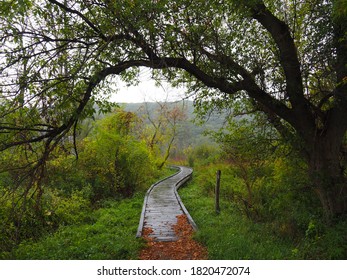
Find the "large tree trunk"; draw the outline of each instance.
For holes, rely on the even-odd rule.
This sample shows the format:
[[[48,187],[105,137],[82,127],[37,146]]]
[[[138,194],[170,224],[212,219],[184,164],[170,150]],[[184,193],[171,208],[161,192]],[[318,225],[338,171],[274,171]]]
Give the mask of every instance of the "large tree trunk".
[[[323,208],[326,220],[329,224],[333,219],[343,214],[347,214],[347,182],[341,164],[341,141],[331,136],[322,136],[316,138],[311,144],[309,163],[309,174],[312,181],[312,188],[319,198]]]

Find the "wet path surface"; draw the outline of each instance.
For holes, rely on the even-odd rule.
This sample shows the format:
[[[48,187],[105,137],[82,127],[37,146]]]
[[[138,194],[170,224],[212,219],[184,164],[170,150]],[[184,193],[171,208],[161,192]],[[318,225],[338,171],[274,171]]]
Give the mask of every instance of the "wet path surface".
[[[173,228],[173,227],[177,222],[177,216],[185,214],[193,228],[196,229],[196,225],[185,208],[177,193],[177,189],[191,177],[192,169],[185,167],[177,167],[181,170],[174,175],[155,184],[148,190],[145,199],[142,212],[137,237],[141,236],[144,228],[151,229],[149,236],[151,238],[155,241],[173,241],[177,240],[177,237]]]

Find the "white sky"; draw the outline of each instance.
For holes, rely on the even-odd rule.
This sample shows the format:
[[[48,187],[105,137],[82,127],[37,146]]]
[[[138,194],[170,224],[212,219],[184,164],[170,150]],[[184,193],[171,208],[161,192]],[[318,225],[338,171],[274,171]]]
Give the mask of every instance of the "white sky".
[[[175,88],[171,87],[168,83],[164,82],[161,83],[161,86],[157,87],[154,80],[151,78],[151,74],[150,70],[146,69],[141,69],[140,76],[140,82],[137,86],[133,86],[127,87],[126,83],[122,82],[118,77],[116,83],[118,90],[111,96],[111,101],[119,103],[136,103],[147,102],[166,101],[171,102],[181,100],[185,97],[185,88]]]

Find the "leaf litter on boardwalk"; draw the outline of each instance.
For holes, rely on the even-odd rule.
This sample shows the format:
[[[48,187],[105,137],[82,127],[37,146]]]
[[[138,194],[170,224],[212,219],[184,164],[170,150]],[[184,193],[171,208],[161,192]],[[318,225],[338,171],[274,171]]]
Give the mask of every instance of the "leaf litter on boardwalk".
[[[200,244],[196,241],[192,239],[193,232],[194,232],[185,215],[178,215],[177,218],[177,223],[173,227],[178,240],[174,241],[164,242],[157,242],[149,236],[153,231],[151,228],[145,227],[143,231],[143,237],[147,242],[147,247],[142,250],[140,254],[140,259],[145,260],[196,260],[207,259],[207,249]]]

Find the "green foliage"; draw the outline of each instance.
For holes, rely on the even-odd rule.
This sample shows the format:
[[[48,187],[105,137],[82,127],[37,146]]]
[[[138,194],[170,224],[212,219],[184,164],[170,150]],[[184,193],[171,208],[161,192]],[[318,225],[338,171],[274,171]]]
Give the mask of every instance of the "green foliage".
[[[271,232],[271,230],[262,224],[252,222],[243,216],[237,209],[233,203],[223,197],[221,199],[221,212],[219,215],[214,212],[214,197],[211,195],[207,196],[202,190],[196,179],[190,185],[180,190],[180,195],[186,206],[199,228],[195,238],[204,244],[208,249],[209,259],[286,259],[290,257],[291,251],[291,244],[281,239]],[[195,174],[194,178],[199,175]],[[224,192],[223,186],[222,191]]]
[[[23,0],[13,1],[5,0],[0,3],[0,15],[3,16],[14,16],[18,14],[24,16],[25,14],[33,5],[32,1],[28,0]]]
[[[272,222],[274,229],[285,237],[294,238],[299,235],[303,235],[308,225],[312,219],[319,219],[321,213],[319,207],[319,202],[316,197],[312,195],[311,191],[308,187],[309,181],[307,177],[306,165],[303,161],[292,156],[293,157],[282,157],[275,159],[272,165],[273,171],[272,177],[267,179],[263,187],[262,196],[262,201],[266,206],[264,214]]]
[[[43,182],[47,189],[51,189],[58,192],[58,195],[71,196],[74,191],[82,192],[84,197],[90,199],[92,191],[91,187],[86,178],[85,170],[81,168],[79,162],[74,155],[62,151],[62,153],[54,155],[47,165],[46,175]]]
[[[144,142],[139,141],[135,138],[133,130],[135,126],[136,118],[134,114],[120,110],[119,111],[97,122],[94,131],[91,136],[84,139],[79,156],[79,167],[83,170],[86,181],[91,187],[93,194],[93,201],[118,196],[124,197],[133,195],[135,191],[143,189],[148,186],[148,182],[157,172],[154,161]]]
[[[272,153],[276,150],[276,146],[274,143],[276,134],[271,130],[257,125],[257,118],[253,118],[234,119],[229,119],[226,127],[216,132],[210,132],[216,142],[220,144],[224,161],[228,163],[229,167],[225,171],[225,181],[228,182],[229,196],[232,199],[239,202],[240,207],[250,219],[259,219],[263,205],[261,195],[262,189],[266,179],[272,175],[272,167],[270,162]]]
[[[346,232],[341,225],[345,224],[343,217],[339,220],[338,225],[329,228],[320,222],[322,214],[319,200],[314,196],[309,188],[310,182],[307,173],[307,164],[286,142],[273,131],[260,125],[261,115],[254,118],[243,119],[236,122],[229,122],[227,127],[220,131],[211,133],[221,145],[222,156],[210,157],[205,148],[196,148],[197,154],[190,150],[191,160],[195,167],[193,191],[182,190],[183,198],[192,214],[197,220],[201,230],[197,235],[198,239],[208,246],[212,259],[245,258],[266,258],[275,259],[280,258],[327,259],[346,258],[346,252],[344,244]],[[221,187],[222,213],[218,215],[214,214],[214,190],[217,170],[222,170]],[[262,236],[267,236],[267,240],[262,240]]]
[[[90,204],[89,198],[86,194],[86,190],[84,188],[82,191],[78,191],[74,190],[70,195],[59,193],[54,190],[49,190],[45,192],[44,199],[45,207],[44,214],[46,217],[46,224],[57,227],[64,225],[77,225],[85,222],[89,220]]]
[[[135,131],[137,120],[135,114],[118,109],[117,111],[95,122],[89,132],[87,137],[78,142],[78,161],[73,154],[62,153],[57,155],[51,160],[47,166],[50,175],[45,182],[50,188],[57,189],[66,194],[70,194],[74,190],[85,191],[93,204],[103,199],[127,197],[132,195],[137,191],[142,191],[148,187],[148,182],[157,175],[157,171],[154,158],[144,143],[136,138]]]
[[[346,239],[347,233],[346,221],[342,220],[334,226],[328,227],[317,220],[305,207],[297,208],[300,201],[294,205],[290,205],[300,196],[290,199],[277,198],[282,200],[282,209],[277,209],[276,218],[265,221],[254,222],[245,217],[243,213],[239,211],[239,206],[224,195],[226,191],[222,174],[221,201],[221,212],[216,214],[214,208],[214,194],[205,192],[200,182],[200,177],[207,177],[204,169],[195,169],[194,180],[187,186],[180,189],[179,193],[185,205],[200,229],[194,237],[208,248],[209,259],[346,259],[347,255]],[[289,208],[289,212],[296,208],[296,212],[290,213],[294,219],[301,216],[305,216],[306,226],[300,229],[294,221],[291,225],[285,218],[281,219],[281,215],[286,215],[284,203]],[[282,227],[274,227],[274,221],[282,223]],[[295,237],[287,238],[294,233]],[[219,169],[220,166],[209,167]],[[309,215],[311,220],[307,220]]]
[[[25,185],[26,181],[30,182],[31,177],[26,174],[31,169],[18,168],[23,161],[32,161],[36,159],[30,149],[35,146],[19,147],[1,153],[2,165],[7,167],[8,171],[0,174],[0,210],[1,220],[0,229],[1,233],[0,248],[0,254],[5,258],[13,248],[25,241],[35,242],[43,236],[54,232],[64,226],[79,226],[91,221],[91,209],[101,207],[106,199],[119,199],[132,196],[137,192],[143,193],[160,173],[156,169],[155,161],[144,143],[136,139],[134,131],[137,117],[133,114],[119,109],[114,113],[95,123],[89,136],[80,141],[77,137],[78,155],[78,160],[74,154],[73,143],[69,137],[51,152],[44,168],[33,185]],[[38,143],[37,150],[42,147]]]
[[[76,224],[69,226],[60,227],[58,231],[51,235],[49,235],[36,242],[30,241],[24,242],[16,249],[8,256],[13,259],[68,259],[91,260],[100,259],[119,260],[136,259],[139,251],[144,244],[141,239],[135,238],[139,218],[142,207],[143,196],[138,196],[131,199],[127,199],[120,201],[111,201],[95,212],[89,212],[92,222]]]
[[[3,191],[2,202],[0,205],[0,218],[1,216],[0,229],[1,236],[0,243],[0,256],[6,258],[7,254],[17,245],[24,240],[38,240],[44,235],[55,231],[59,226],[64,225],[79,224],[90,220],[90,205],[89,201],[85,196],[82,191],[73,191],[71,195],[65,195],[54,190],[48,189],[42,197],[40,212],[36,209],[36,202],[31,199],[22,201],[20,192],[8,192]]]
[[[199,166],[200,165],[206,165],[209,163],[213,163],[217,161],[219,156],[219,152],[217,147],[210,144],[202,144],[194,147],[189,147],[189,148],[185,150],[185,155],[187,158],[189,166],[194,167],[195,165]]]
[[[300,258],[307,259],[317,259],[336,260],[347,259],[347,220],[341,220],[336,224],[332,226],[327,226],[316,220],[310,222],[307,228],[305,238],[302,240],[300,242],[296,249],[296,256]]]

